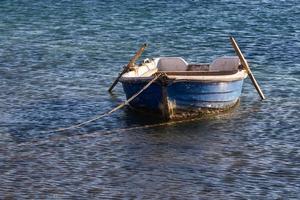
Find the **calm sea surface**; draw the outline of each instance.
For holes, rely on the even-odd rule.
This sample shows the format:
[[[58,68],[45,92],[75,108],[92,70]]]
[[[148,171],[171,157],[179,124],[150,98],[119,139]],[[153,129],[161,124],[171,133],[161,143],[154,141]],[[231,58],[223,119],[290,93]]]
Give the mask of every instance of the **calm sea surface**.
[[[0,4],[0,199],[10,198],[23,199],[29,198],[42,199],[86,199],[90,198],[107,199],[300,199],[300,49],[300,2],[295,0],[277,1],[262,0],[244,1],[240,0],[184,1],[180,0],[104,1],[89,0],[85,1],[32,1],[2,0]],[[213,118],[149,128],[141,128],[124,131],[116,130],[122,128],[130,128],[160,122],[147,116],[141,116],[126,109],[121,110],[107,117],[75,130],[54,133],[47,130],[70,126],[89,119],[113,108],[126,99],[119,84],[112,96],[106,92],[113,79],[143,42],[147,42],[150,46],[142,57],[163,56],[181,56],[190,62],[209,62],[218,56],[235,54],[228,39],[230,35],[235,36],[266,96],[267,101],[261,101],[248,79],[245,84],[239,107],[230,112]]]

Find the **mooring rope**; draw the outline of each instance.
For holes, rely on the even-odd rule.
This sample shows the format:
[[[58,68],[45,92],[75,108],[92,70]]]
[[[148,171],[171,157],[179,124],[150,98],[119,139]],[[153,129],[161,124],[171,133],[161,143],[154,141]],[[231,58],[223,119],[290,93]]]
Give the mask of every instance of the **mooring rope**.
[[[145,129],[150,128],[154,128],[162,126],[168,126],[175,125],[183,123],[197,121],[201,119],[201,117],[197,117],[199,118],[190,118],[179,120],[169,121],[158,123],[151,124],[147,124],[143,125],[130,127],[124,128],[115,129],[103,131],[101,133],[109,134],[115,132],[122,132],[134,130]],[[95,132],[98,133],[100,132]]]
[[[55,130],[49,131],[52,132],[59,132],[72,129],[78,128],[82,126],[97,120],[103,117],[107,116],[112,113],[122,108],[126,105],[127,105],[139,95],[145,90],[155,81],[161,76],[162,76],[161,72],[160,74],[155,75],[155,77],[146,85],[138,92],[131,97],[127,100],[122,103],[108,112],[104,113],[89,120],[64,128],[60,128]]]

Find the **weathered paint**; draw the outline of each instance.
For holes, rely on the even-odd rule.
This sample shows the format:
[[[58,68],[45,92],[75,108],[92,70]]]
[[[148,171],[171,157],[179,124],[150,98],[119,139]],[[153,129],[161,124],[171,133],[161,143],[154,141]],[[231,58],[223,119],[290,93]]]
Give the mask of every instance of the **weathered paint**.
[[[236,80],[238,81],[226,82],[211,82],[183,81],[179,81],[169,82],[167,86],[167,93],[167,97],[169,108],[167,108],[172,110],[171,114],[179,110],[183,111],[207,109],[221,109],[230,107],[235,105],[239,98],[242,90],[243,80]],[[166,92],[163,92],[162,82],[158,81],[154,83],[130,103],[131,106],[138,109],[140,108],[162,113],[166,110],[166,103],[164,102],[163,93],[165,96]],[[133,82],[131,81],[122,81],[123,86],[127,99],[136,93],[146,85],[148,81],[137,81],[137,80]]]
[[[180,82],[176,82],[168,86],[168,95],[169,101],[174,102],[177,108],[183,109],[214,108],[222,108],[227,107],[236,102],[241,94],[243,82],[243,80],[228,82],[186,82],[188,81]]]
[[[161,110],[162,102],[162,89],[161,85],[157,82],[155,82],[133,100],[130,103],[131,106],[135,108],[142,108],[152,110],[156,112]],[[129,81],[125,81],[127,82],[122,82],[123,88],[126,95],[127,100],[128,99],[143,88],[147,83],[148,82],[142,81],[133,81],[135,82]]]

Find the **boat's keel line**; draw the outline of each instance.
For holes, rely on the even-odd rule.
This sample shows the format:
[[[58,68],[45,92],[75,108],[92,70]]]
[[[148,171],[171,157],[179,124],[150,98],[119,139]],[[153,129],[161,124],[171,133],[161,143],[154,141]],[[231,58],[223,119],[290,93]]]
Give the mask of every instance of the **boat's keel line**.
[[[190,118],[200,117],[204,115],[215,115],[229,111],[233,109],[237,106],[239,105],[240,100],[238,99],[233,103],[230,105],[220,108],[212,108],[202,107],[195,109],[194,107],[193,109],[181,108],[177,106],[175,101],[172,101],[167,98],[167,103],[163,104],[160,105],[160,109],[162,114],[163,119],[173,121],[185,119]],[[145,109],[136,109],[132,107],[129,108],[139,111],[142,111],[142,113],[150,113]],[[158,115],[161,113],[156,113]],[[156,114],[155,113],[151,113],[154,114]]]
[[[237,106],[238,106],[240,101],[239,99],[232,105],[221,108],[207,108],[189,109],[181,109],[177,107],[175,103],[170,103],[173,107],[171,108],[175,109],[171,112],[173,113],[170,117],[171,120],[179,120],[189,118],[193,118],[200,117],[205,115],[208,116],[215,115],[229,111],[233,109]]]

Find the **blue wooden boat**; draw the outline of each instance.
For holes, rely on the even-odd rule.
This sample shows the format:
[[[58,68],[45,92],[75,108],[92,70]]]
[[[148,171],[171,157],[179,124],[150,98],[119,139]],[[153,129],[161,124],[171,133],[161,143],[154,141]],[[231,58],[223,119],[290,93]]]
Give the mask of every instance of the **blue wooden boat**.
[[[155,81],[143,92],[129,103],[132,108],[149,112],[157,113],[167,120],[194,116],[205,113],[217,112],[229,109],[237,104],[241,93],[244,79],[247,77],[247,73],[241,65],[239,57],[232,56],[232,57],[225,56],[215,59],[211,64],[190,64],[180,57],[162,57],[150,59],[146,59],[141,63],[132,68],[120,78],[125,94],[128,99],[138,92],[148,83],[152,80],[155,75],[160,74],[160,78]]]

